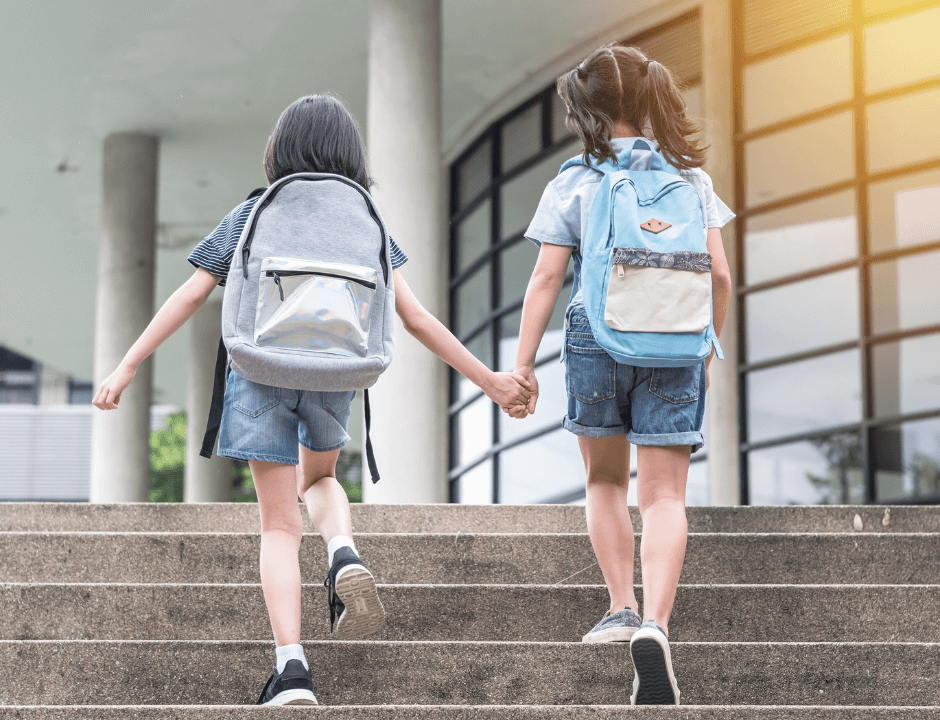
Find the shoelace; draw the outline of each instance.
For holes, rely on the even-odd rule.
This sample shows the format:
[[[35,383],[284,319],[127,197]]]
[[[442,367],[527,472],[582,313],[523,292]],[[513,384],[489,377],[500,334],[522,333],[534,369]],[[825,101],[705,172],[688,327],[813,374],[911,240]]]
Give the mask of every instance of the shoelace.
[[[327,576],[324,582],[324,586],[328,592],[328,601],[330,612],[331,635],[333,632],[336,616],[336,606],[338,602],[340,602],[335,589],[335,581],[332,572],[328,572]]]

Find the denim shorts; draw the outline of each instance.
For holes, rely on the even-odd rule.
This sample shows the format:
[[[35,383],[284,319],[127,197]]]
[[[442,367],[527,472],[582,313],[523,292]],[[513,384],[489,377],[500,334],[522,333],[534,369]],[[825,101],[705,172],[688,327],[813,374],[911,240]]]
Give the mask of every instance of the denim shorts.
[[[706,383],[705,363],[691,367],[649,368],[619,364],[596,342],[583,308],[574,308],[570,315],[566,337],[566,384],[568,395],[568,413],[563,426],[577,436],[596,438],[626,435],[629,442],[642,446],[691,446],[693,453],[704,446],[702,431]]]
[[[263,385],[248,380],[230,371],[227,377],[217,455],[238,459],[267,461],[293,465],[298,465],[298,444],[314,452],[329,452],[343,447],[350,439],[346,431],[355,391],[333,392],[302,391]]]

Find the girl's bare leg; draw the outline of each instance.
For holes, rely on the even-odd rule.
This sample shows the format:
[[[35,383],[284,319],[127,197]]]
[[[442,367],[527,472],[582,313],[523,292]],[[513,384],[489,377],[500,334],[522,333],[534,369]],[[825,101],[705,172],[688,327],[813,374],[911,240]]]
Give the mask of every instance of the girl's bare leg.
[[[298,557],[302,534],[302,522],[295,486],[296,470],[292,465],[261,461],[248,461],[259,500],[262,528],[260,562],[260,571],[263,593],[277,647],[299,643],[301,623],[301,581]]]
[[[337,536],[352,537],[349,503],[345,492],[335,477],[335,467],[340,450],[322,453],[314,452],[299,446],[300,463],[297,473],[297,494],[303,499],[313,525],[323,538],[325,543]]]
[[[668,633],[668,625],[684,560],[687,540],[687,522],[685,508],[685,496],[690,458],[690,446],[666,447],[638,446],[638,502],[643,524],[641,555],[644,606],[643,621],[654,620]]]
[[[578,438],[587,476],[586,495],[586,517],[590,538],[610,595],[610,611],[616,612],[628,607],[636,611],[638,606],[634,590],[634,534],[627,503],[627,494],[630,471],[630,447],[625,436],[603,438]]]

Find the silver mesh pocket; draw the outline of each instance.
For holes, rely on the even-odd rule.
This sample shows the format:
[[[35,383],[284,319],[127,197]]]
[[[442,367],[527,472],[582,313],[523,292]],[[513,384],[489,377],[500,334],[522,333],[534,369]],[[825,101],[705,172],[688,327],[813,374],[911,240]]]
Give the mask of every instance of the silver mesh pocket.
[[[262,261],[255,325],[254,339],[257,346],[361,357],[367,356],[372,305],[376,286],[376,272],[370,267],[284,258],[268,257]]]

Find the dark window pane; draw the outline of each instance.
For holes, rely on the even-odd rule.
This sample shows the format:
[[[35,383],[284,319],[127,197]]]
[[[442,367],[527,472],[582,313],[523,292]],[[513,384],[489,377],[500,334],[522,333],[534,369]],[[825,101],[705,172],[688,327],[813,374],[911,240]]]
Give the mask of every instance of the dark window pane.
[[[464,504],[489,504],[493,503],[492,492],[493,483],[492,481],[493,473],[492,460],[487,460],[460,476],[457,482],[457,502]]]
[[[467,349],[478,359],[489,367],[491,363],[490,357],[490,353],[492,334],[489,329],[485,329],[464,344]],[[471,381],[453,370],[451,370],[452,375],[456,378],[457,388],[457,401],[463,400],[475,394],[480,392],[480,389]]]
[[[876,252],[911,246],[940,240],[940,170],[914,174],[869,185],[869,218],[871,251]]]
[[[746,183],[746,203],[749,208],[852,178],[855,173],[855,158],[853,113],[849,111],[749,141],[745,147]]]
[[[454,331],[455,335],[460,336],[470,331],[489,316],[491,309],[490,278],[490,264],[487,263],[468,278],[457,288],[454,294],[454,300],[457,311],[457,325]]]
[[[747,378],[748,418],[749,440],[754,442],[861,421],[861,388],[859,351],[852,350],[750,373]]]
[[[745,243],[745,278],[747,284],[753,285],[853,259],[857,256],[857,224],[855,191],[847,191],[791,206],[777,211],[759,214],[746,220]]]
[[[940,88],[935,88],[867,105],[868,139],[867,137],[869,171],[873,172],[934,158],[940,157],[940,133],[935,132],[940,122]]]
[[[870,276],[872,296],[872,325],[874,333],[881,333],[916,328],[940,323],[940,251],[904,257],[890,261],[872,264]]]
[[[874,408],[877,416],[886,417],[940,408],[940,333],[907,339],[901,341],[875,345],[872,349],[873,364]]]
[[[501,305],[506,306],[523,297],[538,255],[538,248],[527,239],[523,239],[501,252]]]
[[[502,127],[501,136],[501,171],[505,173],[511,170],[520,163],[538,153],[542,148],[542,102],[536,102],[531,106]]]
[[[822,504],[860,504],[864,502],[864,479],[861,467],[862,452],[858,434],[852,433],[825,437],[808,441],[748,452],[749,500],[752,505]]]
[[[940,495],[940,420],[936,418],[902,425],[872,429],[871,441],[873,446],[877,494],[877,501],[882,502],[914,499],[920,497],[935,497]]]
[[[854,268],[746,295],[745,299],[747,338],[747,358],[750,363],[800,352],[857,338],[859,331],[858,270]]]
[[[455,416],[457,445],[455,453],[456,467],[470,462],[487,452],[492,447],[492,411],[493,405],[487,396],[482,396],[465,407]]]
[[[541,503],[569,493],[577,493],[584,489],[585,477],[584,465],[579,451],[576,437],[565,430],[560,429],[499,454],[500,502],[504,504],[522,504]],[[525,421],[514,421],[525,425]]]
[[[483,203],[460,223],[457,233],[457,242],[458,272],[462,272],[483,254],[489,248],[491,239],[491,204],[489,200]]]
[[[492,150],[490,141],[485,141],[459,166],[457,174],[458,190],[458,202],[460,209],[464,207],[489,185],[492,176],[491,159]]]
[[[526,229],[538,206],[539,201],[546,185],[556,176],[563,162],[573,156],[577,151],[569,147],[556,152],[517,178],[505,184],[501,189],[501,239],[505,239]]]

